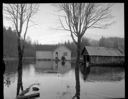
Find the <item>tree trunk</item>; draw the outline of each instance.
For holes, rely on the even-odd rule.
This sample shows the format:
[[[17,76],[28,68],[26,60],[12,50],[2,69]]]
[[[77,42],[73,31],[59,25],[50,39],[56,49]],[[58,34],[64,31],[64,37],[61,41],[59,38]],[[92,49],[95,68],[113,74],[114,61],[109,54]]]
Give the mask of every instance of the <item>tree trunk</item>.
[[[21,49],[21,45],[19,37],[18,40],[18,74],[17,87],[17,97],[19,95],[20,89],[23,91],[22,76],[22,62],[23,54]]]
[[[78,38],[77,51],[77,57],[76,62],[75,71],[76,85],[76,95],[74,95],[78,98],[76,99],[80,99],[80,85],[79,74],[79,70],[80,56],[80,42],[81,44],[80,39],[78,36]]]

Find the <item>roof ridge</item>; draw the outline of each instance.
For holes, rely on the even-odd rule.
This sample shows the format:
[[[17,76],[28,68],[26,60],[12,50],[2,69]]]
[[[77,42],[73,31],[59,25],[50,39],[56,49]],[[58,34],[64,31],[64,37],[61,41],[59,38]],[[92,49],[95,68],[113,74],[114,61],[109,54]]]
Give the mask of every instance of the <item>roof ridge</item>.
[[[49,51],[53,51],[62,46],[67,48],[67,49],[71,51],[67,46],[63,45],[41,45],[41,46],[36,48],[36,50]]]

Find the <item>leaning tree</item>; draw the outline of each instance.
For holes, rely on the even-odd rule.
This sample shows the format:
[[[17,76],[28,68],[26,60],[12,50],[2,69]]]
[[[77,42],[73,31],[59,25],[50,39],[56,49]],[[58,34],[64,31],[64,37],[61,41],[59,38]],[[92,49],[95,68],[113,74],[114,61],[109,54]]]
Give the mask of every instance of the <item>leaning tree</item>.
[[[80,89],[79,72],[79,65],[80,59],[81,45],[81,41],[83,36],[86,32],[88,29],[93,28],[98,28],[102,29],[107,27],[108,26],[114,22],[111,20],[109,20],[113,18],[113,16],[111,14],[111,8],[113,4],[101,3],[59,3],[58,6],[60,10],[64,11],[65,14],[63,16],[64,20],[62,22],[62,18],[60,18],[60,22],[63,29],[70,32],[73,40],[77,47],[77,54],[75,70],[76,86],[76,93],[74,97],[73,98],[77,97],[77,99],[81,98],[80,97]]]
[[[22,4],[18,3],[19,4],[14,3],[16,4],[3,4],[3,11],[6,18],[10,21],[11,21],[14,28],[16,32],[17,36],[17,40],[18,56],[18,69],[17,67],[18,73],[17,88],[17,95],[19,95],[20,89],[23,91],[22,76],[22,63],[24,50],[25,46],[23,42],[22,41],[22,37],[24,41],[26,38],[27,31],[29,27],[29,23],[31,22],[32,16],[36,13],[37,13],[39,5],[35,4],[28,4],[20,3]]]

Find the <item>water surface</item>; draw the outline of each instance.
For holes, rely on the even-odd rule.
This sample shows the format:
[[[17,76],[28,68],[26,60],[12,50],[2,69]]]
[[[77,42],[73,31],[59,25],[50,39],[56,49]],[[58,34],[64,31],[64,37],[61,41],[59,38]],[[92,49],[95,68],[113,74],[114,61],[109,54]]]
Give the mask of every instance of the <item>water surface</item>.
[[[39,87],[40,89],[40,98],[37,99],[72,99],[72,95],[73,97],[75,93],[75,82],[76,84],[75,78],[74,65],[69,62],[65,62],[65,63],[60,62],[56,63],[55,61],[37,61],[34,63],[28,63],[23,65],[23,87],[26,88],[30,85],[34,83],[40,83]],[[86,79],[86,74],[82,68],[80,70],[80,82],[81,90],[80,95],[81,93],[81,99],[99,99],[116,98],[120,98],[125,97],[125,83],[124,74],[125,74],[123,69],[118,67],[112,67],[114,68],[109,67],[105,67],[99,66],[101,67],[91,67],[90,73],[89,74]],[[6,66],[6,70],[4,76],[4,81],[6,82],[4,85],[4,98],[7,99],[15,99],[16,94],[17,82],[17,69],[16,71],[17,62],[11,61],[13,62],[8,62]]]

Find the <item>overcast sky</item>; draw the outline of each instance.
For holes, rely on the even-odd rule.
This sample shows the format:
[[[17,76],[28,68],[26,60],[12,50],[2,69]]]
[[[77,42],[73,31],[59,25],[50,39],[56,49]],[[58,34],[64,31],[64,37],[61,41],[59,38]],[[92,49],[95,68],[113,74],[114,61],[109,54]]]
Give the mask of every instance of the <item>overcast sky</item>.
[[[73,41],[72,40],[70,36],[70,32],[65,31],[61,30],[57,30],[61,27],[60,26],[58,15],[59,15],[63,12],[59,12],[57,8],[52,4],[48,3],[40,3],[39,9],[38,13],[34,16],[33,17],[33,23],[29,24],[32,25],[28,30],[27,36],[29,36],[31,38],[32,42],[37,41],[42,44],[55,44],[62,43],[69,40],[69,41]],[[124,4],[122,3],[116,3],[112,8],[112,15],[116,17],[114,19],[116,22],[107,29],[93,29],[87,30],[86,34],[84,36],[88,37],[89,38],[97,40],[101,38],[102,36],[107,37],[115,37],[113,36],[120,37],[124,37]],[[8,22],[4,17],[4,21],[3,22],[5,27],[11,26],[10,22]]]

